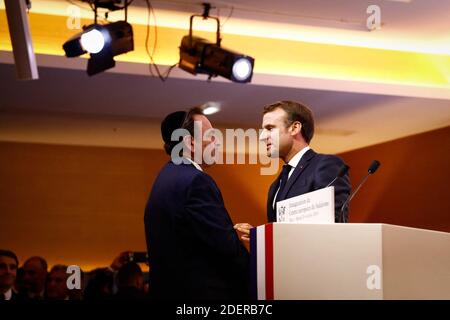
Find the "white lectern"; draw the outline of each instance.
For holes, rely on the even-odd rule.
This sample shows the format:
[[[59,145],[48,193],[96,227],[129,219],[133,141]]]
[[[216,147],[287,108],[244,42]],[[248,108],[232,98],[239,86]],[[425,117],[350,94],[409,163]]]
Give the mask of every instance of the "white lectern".
[[[274,223],[260,226],[251,230],[250,250],[251,254],[252,284],[254,297],[260,300],[281,299],[450,299],[450,233],[441,232],[383,224],[294,224]]]

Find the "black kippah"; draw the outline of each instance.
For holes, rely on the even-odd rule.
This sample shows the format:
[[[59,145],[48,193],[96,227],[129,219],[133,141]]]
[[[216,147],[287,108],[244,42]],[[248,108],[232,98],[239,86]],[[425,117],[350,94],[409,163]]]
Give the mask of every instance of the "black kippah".
[[[170,114],[165,117],[161,124],[161,133],[163,141],[167,144],[171,144],[171,140],[172,132],[182,127],[183,123],[185,120],[187,113],[188,112],[182,111],[178,111]]]

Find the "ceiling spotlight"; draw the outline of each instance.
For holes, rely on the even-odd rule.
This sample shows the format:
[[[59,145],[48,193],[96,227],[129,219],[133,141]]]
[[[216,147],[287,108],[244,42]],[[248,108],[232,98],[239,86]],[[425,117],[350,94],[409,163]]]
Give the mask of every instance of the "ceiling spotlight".
[[[189,35],[183,36],[180,47],[180,56],[179,67],[184,70],[192,74],[207,74],[211,77],[220,76],[227,78],[234,82],[245,83],[250,82],[253,74],[254,58],[221,47],[220,28],[220,22],[218,18],[209,16],[210,5],[204,4],[205,10],[202,16],[192,15],[190,19],[190,26]],[[217,21],[216,44],[209,41],[192,35],[192,28],[193,18],[198,16],[204,19],[211,18]]]
[[[80,43],[83,49],[89,53],[94,54],[99,53],[103,48],[105,44],[105,35],[100,31],[94,28],[93,29],[86,32],[82,34],[80,39]]]
[[[184,70],[195,75],[198,74],[208,74],[211,76],[215,76],[219,75],[235,82],[243,83],[250,82],[253,74],[254,59],[252,57],[237,53],[223,48],[204,39],[190,35],[183,37],[180,48],[180,58],[179,67]]]
[[[233,64],[232,71],[232,76],[239,81],[243,81],[250,78],[252,74],[254,60],[253,59],[251,60],[245,57],[241,57],[236,60]]]
[[[93,24],[84,28],[83,32],[76,34],[63,44],[63,48],[67,57],[77,57],[86,53],[90,54],[87,71],[88,75],[93,75],[106,70],[115,66],[114,56],[134,50],[133,33],[132,26],[125,21],[118,21],[105,25]]]

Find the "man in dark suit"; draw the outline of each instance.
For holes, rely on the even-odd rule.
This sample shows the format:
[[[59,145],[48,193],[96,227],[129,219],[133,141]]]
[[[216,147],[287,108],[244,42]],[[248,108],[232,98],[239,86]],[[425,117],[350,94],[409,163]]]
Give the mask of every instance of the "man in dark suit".
[[[33,256],[26,260],[22,267],[22,276],[18,296],[19,300],[44,300],[46,295],[45,289],[47,277],[48,273],[47,272],[48,265],[46,260],[42,257],[38,256]]]
[[[153,185],[145,211],[145,226],[150,268],[150,293],[153,298],[162,299],[235,299],[246,298],[248,293],[247,279],[248,275],[248,252],[240,241],[225,207],[220,190],[212,178],[204,172],[197,159],[203,160],[204,151],[214,142],[205,138],[204,133],[213,126],[197,107],[187,112],[180,111],[168,115],[162,123],[161,128],[166,153],[171,156],[171,160],[162,168]],[[184,129],[180,139],[171,140],[172,132],[178,129]],[[201,133],[200,137],[194,136],[194,132]]]
[[[18,261],[17,257],[13,251],[7,250],[0,250],[0,302],[6,300],[17,300],[17,295],[13,289],[16,278],[18,266]]]
[[[267,155],[272,158],[280,157],[285,163],[280,174],[270,187],[268,192],[267,215],[269,222],[276,222],[276,202],[326,187],[336,176],[340,168],[345,163],[338,157],[333,155],[319,154],[313,151],[309,146],[314,133],[314,119],[311,110],[307,107],[299,103],[291,101],[281,101],[264,107],[263,130],[260,139],[266,143]],[[335,191],[335,222],[341,221],[341,208],[350,193],[351,187],[347,173],[345,176],[336,180],[333,184]],[[248,240],[249,230],[253,227],[247,223],[240,223],[234,226],[242,235],[242,240]],[[344,220],[348,221],[348,211],[344,210]]]

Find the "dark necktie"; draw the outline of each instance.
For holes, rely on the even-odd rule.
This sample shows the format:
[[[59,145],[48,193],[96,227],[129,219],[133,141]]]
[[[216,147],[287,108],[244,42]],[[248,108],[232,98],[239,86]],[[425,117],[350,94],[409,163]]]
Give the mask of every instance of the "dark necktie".
[[[276,207],[276,203],[281,200],[281,195],[285,187],[286,183],[287,182],[289,173],[292,168],[293,167],[288,164],[285,164],[282,169],[282,172],[280,176],[280,187],[279,187],[275,202],[275,209]]]

